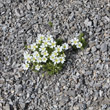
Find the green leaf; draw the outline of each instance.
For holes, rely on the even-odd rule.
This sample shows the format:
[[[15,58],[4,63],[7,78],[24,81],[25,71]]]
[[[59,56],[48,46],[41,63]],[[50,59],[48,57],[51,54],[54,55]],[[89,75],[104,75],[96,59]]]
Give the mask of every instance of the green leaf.
[[[63,40],[59,38],[59,39],[54,40],[56,41],[56,45],[62,45],[63,44]]]
[[[53,25],[54,24],[50,21],[49,20],[48,24],[51,28]]]
[[[86,47],[87,43],[83,37],[84,37],[84,33],[81,33],[79,36],[79,40],[82,44],[83,45],[82,48],[83,49]]]
[[[44,77],[44,73],[43,72],[42,77]]]
[[[79,41],[82,41],[83,36],[84,38],[84,33],[81,33],[79,36]]]

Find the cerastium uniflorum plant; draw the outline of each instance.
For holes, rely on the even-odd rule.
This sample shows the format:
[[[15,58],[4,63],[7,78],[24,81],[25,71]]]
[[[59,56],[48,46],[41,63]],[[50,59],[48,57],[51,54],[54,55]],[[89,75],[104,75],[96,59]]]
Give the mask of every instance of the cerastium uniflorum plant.
[[[71,39],[71,41],[70,41],[72,46],[73,46],[74,49],[84,49],[85,48],[87,44],[84,38],[84,33],[81,33],[78,37],[78,38]]]
[[[65,43],[64,44],[62,39],[54,39],[52,35],[46,35],[38,34],[38,36],[35,43],[32,44],[27,46],[26,47],[27,50],[24,53],[24,61],[25,63],[23,65],[23,69],[26,70],[30,69],[37,72],[38,71],[41,69],[44,71],[45,71],[50,75],[57,73],[61,70],[66,59],[65,51],[69,48],[69,44]],[[79,35],[81,36],[79,38],[75,38],[71,40],[71,45],[75,48],[83,48],[84,45],[85,47],[85,41],[83,37],[83,35]]]

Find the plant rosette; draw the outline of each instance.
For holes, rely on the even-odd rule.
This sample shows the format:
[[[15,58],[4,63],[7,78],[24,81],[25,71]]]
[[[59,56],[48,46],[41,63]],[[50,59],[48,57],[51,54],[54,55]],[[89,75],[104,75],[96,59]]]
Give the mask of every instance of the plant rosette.
[[[58,73],[62,68],[66,59],[65,51],[69,49],[70,48],[69,44],[65,43],[63,43],[62,39],[54,39],[52,35],[46,35],[38,34],[38,36],[35,43],[32,44],[27,46],[26,47],[27,50],[24,53],[24,64],[22,66],[24,70],[26,70],[30,69],[37,72],[38,71],[42,68],[42,70],[47,72],[47,73],[51,75],[55,73]],[[78,38],[71,39],[70,43],[74,49],[81,49],[85,48],[86,44],[86,42],[84,38],[83,37],[84,35],[85,34],[81,33]]]
[[[42,70],[47,71],[47,73],[51,75],[51,74],[58,73],[62,68],[65,61],[66,56],[65,54],[65,50],[69,49],[68,48],[68,44],[66,43],[62,43],[61,40],[54,40],[53,36],[51,35],[46,35],[38,34],[38,36],[35,43],[31,44],[32,45],[27,46],[27,50],[24,53],[24,64],[22,65],[24,70],[32,69],[34,71],[39,71],[42,67]]]
[[[74,49],[84,49],[85,48],[87,44],[84,38],[84,34],[82,32],[78,37],[78,38],[71,39],[70,43]]]

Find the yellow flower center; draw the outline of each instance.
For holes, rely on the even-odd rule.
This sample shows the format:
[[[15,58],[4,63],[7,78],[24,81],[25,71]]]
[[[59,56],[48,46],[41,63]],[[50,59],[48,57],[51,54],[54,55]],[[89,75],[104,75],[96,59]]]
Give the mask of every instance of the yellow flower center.
[[[56,45],[54,44],[56,43],[52,43],[52,46]]]
[[[60,48],[56,49],[59,51],[60,51]]]
[[[61,59],[60,57],[60,61],[63,61],[62,57]]]
[[[65,48],[66,48],[65,44],[64,47]]]
[[[55,57],[57,54],[58,53],[54,53]]]
[[[47,45],[47,42],[43,43],[46,45]]]
[[[41,58],[38,59],[41,60]]]
[[[44,46],[42,49],[43,50],[45,50]]]
[[[34,45],[33,47],[35,50],[36,46],[36,45]]]
[[[43,40],[43,36],[41,36],[40,39]]]
[[[81,44],[79,44],[79,47],[81,47]]]
[[[24,65],[27,67],[25,68],[28,68],[28,64]]]
[[[27,58],[27,61],[30,61],[30,58]]]
[[[52,39],[48,38],[46,38],[50,41]]]
[[[39,40],[38,43],[41,43],[41,40]]]
[[[43,58],[44,62],[46,59],[47,58]]]
[[[38,52],[36,55],[37,56],[39,56]]]
[[[52,59],[54,59],[54,56],[52,56]]]
[[[34,60],[35,60],[34,56],[33,59]]]
[[[74,41],[74,44],[78,43],[76,42],[78,41]]]
[[[45,53],[44,51],[44,55],[47,55],[46,51]]]
[[[58,62],[58,59],[55,59],[56,62]]]

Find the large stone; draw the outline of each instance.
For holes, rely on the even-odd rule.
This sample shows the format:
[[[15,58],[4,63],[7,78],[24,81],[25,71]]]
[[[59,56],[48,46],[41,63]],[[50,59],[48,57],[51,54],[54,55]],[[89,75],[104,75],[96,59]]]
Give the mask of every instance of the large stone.
[[[4,109],[5,110],[10,110],[10,108],[9,104],[7,104],[3,107]]]
[[[68,96],[62,95],[61,98],[60,102],[59,102],[61,106],[65,104],[69,101],[69,97]]]
[[[69,17],[69,20],[70,22],[74,20],[74,13],[72,12]]]
[[[3,78],[0,78],[0,84],[3,84],[5,81]]]
[[[92,48],[92,52],[93,54],[96,50],[96,47],[94,45]]]
[[[92,26],[92,22],[87,18],[84,22],[85,26]]]
[[[4,6],[2,5],[4,4],[0,3],[0,8]]]
[[[104,42],[101,46],[101,51],[103,52],[107,51],[107,44],[105,43]]]
[[[67,93],[67,95],[74,97],[75,97],[75,91],[73,90],[68,90]]]
[[[23,102],[19,102],[21,108],[24,109],[25,107],[25,103]]]

